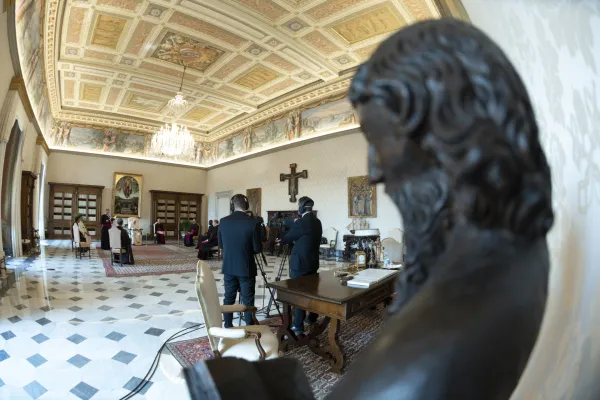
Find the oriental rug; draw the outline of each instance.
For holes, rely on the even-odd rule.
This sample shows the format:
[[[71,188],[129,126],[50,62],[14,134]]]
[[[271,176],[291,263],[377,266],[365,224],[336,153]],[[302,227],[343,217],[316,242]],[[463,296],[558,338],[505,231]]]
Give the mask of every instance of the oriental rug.
[[[144,246],[133,246],[133,253],[135,261],[135,265],[125,265],[121,266],[118,264],[111,265],[111,252],[97,248],[98,257],[102,259],[105,271],[107,277],[124,277],[153,275],[170,274],[179,274],[189,272],[195,272],[198,260],[197,257],[197,250],[191,247],[178,246],[174,244],[159,245],[155,244],[151,244]]]
[[[376,310],[367,310],[347,321],[341,322],[340,343],[344,351],[347,369],[362,351],[376,335],[380,329],[383,322],[383,306],[379,305]],[[324,399],[331,391],[341,376],[330,371],[330,365],[317,355],[310,351],[307,345],[290,349],[281,356],[297,359],[302,365],[316,399]],[[183,367],[188,367],[200,361],[213,358],[208,338],[204,336],[199,338],[180,341],[166,344],[168,349]],[[261,325],[270,325],[275,333],[281,323],[280,318],[276,317],[261,321]],[[327,343],[328,329],[318,338],[321,343]]]

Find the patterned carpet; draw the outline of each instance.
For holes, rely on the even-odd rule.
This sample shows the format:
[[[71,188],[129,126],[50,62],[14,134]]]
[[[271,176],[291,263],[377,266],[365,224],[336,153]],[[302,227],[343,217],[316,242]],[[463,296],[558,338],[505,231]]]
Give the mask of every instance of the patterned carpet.
[[[380,304],[376,310],[368,310],[341,324],[340,340],[346,359],[346,368],[353,362],[360,353],[376,335],[382,324],[383,308]],[[337,374],[329,372],[330,367],[323,359],[311,352],[307,346],[301,346],[288,351],[282,356],[296,358],[301,363],[310,383],[316,399],[324,399],[331,391],[340,378]],[[168,343],[167,347],[180,364],[187,368],[199,361],[213,358],[207,336],[199,338]],[[272,326],[272,330],[276,331],[282,320],[276,317],[261,322],[261,324]],[[322,343],[327,342],[327,330],[318,337]]]
[[[197,250],[191,247],[178,246],[174,244],[159,245],[155,244],[149,244],[145,246],[133,246],[133,252],[135,261],[135,265],[123,265],[122,268],[119,264],[111,265],[111,255],[109,251],[96,248],[98,255],[102,260],[107,277],[124,277],[154,275],[182,273],[187,272],[195,272],[198,260],[197,257]]]

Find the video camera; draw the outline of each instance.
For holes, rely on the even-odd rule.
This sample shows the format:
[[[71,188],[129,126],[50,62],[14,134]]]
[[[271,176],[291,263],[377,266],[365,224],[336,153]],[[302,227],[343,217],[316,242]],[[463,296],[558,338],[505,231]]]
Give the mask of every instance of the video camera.
[[[273,217],[269,223],[269,228],[279,228],[280,235],[283,236],[290,230],[294,222],[294,217],[286,217],[280,213],[275,213]]]
[[[264,222],[264,219],[260,216],[254,216],[252,211],[248,210],[244,212],[247,213],[245,214],[255,219],[261,226],[261,237],[262,235],[261,241],[263,242],[267,240],[267,234]]]

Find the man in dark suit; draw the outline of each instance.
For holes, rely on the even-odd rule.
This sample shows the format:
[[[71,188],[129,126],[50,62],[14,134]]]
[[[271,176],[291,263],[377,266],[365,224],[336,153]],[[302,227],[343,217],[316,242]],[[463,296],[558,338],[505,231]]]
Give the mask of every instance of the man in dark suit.
[[[282,239],[283,244],[294,244],[290,257],[290,278],[294,278],[307,275],[316,274],[319,267],[319,251],[322,234],[322,226],[320,221],[312,212],[314,201],[308,197],[305,196],[300,198],[298,202],[299,208],[298,213],[300,218],[293,223],[291,228],[288,232]],[[304,333],[304,319],[306,315],[305,310],[295,308],[294,317],[292,329],[298,334]],[[310,324],[316,322],[318,315],[311,312],[306,320]]]
[[[257,270],[254,254],[261,253],[261,241],[260,226],[254,218],[244,214],[249,207],[246,196],[237,193],[232,199],[232,214],[221,219],[218,232],[218,239],[219,247],[223,249],[223,268],[225,292],[224,297],[224,305],[231,305],[235,304],[237,292],[241,291],[242,303],[246,306],[254,306],[255,287]],[[225,328],[233,326],[233,313],[226,313],[224,317],[224,324]],[[253,325],[252,312],[244,312],[245,325]]]

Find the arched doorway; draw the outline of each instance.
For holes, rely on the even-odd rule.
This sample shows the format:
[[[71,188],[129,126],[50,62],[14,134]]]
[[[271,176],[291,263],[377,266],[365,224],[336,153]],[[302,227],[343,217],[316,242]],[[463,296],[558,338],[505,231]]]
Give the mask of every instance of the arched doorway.
[[[6,147],[3,169],[2,179],[1,202],[1,208],[0,212],[3,249],[7,255],[13,255],[13,240],[11,231],[13,218],[12,214],[13,206],[13,192],[16,188],[15,181],[15,172],[17,168],[17,163],[20,162],[20,153],[23,136],[23,132],[19,126],[18,121],[15,121],[8,141]]]

